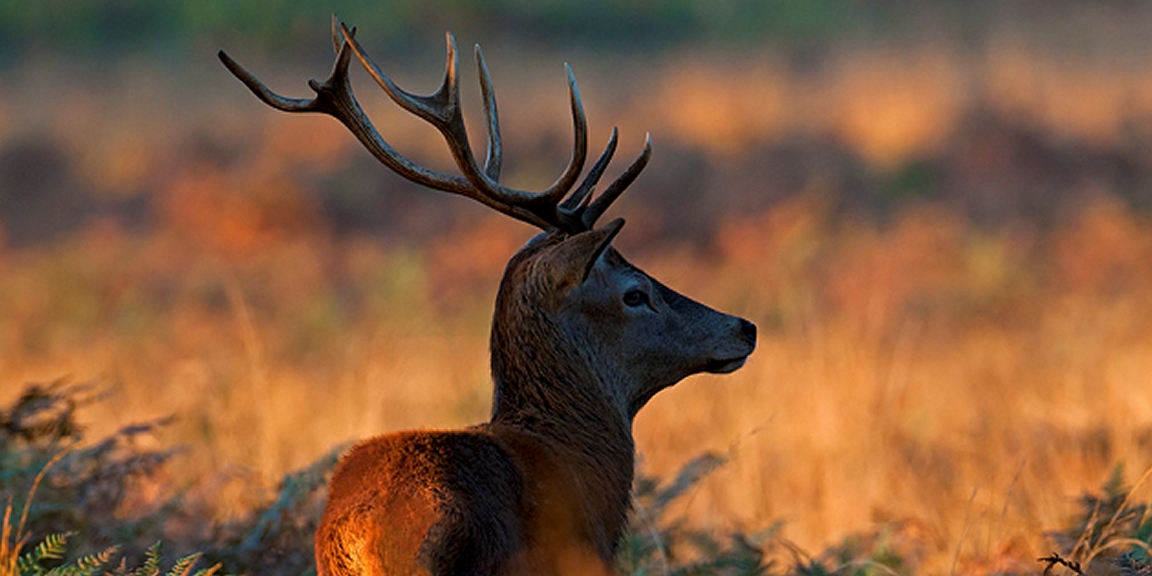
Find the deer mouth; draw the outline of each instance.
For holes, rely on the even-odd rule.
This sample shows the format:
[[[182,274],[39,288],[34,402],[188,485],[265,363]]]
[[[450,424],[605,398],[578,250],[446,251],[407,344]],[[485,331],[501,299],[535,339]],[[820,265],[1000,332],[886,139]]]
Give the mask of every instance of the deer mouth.
[[[705,369],[706,372],[716,374],[727,374],[736,371],[744,365],[747,359],[747,355],[735,358],[723,359],[714,360],[710,361]]]

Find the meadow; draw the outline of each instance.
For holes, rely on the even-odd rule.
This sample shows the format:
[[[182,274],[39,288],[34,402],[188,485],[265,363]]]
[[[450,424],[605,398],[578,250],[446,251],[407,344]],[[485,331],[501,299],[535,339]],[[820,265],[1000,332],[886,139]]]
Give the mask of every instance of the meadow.
[[[730,573],[975,574],[1073,571],[1035,560],[1056,552],[1091,573],[1146,573],[1152,432],[1152,74],[1139,57],[1152,47],[1091,20],[1077,50],[1051,40],[1050,29],[991,37],[977,49],[924,40],[825,47],[809,60],[773,51],[666,51],[653,55],[527,53],[502,44],[486,52],[500,98],[510,183],[541,188],[561,169],[570,139],[561,62],[568,59],[580,81],[596,147],[619,124],[624,156],[638,152],[645,131],[655,139],[654,161],[612,212],[629,220],[617,244],[636,264],[685,294],[758,323],[761,343],[746,367],[732,376],[697,376],[657,396],[634,423],[643,475],[665,482],[642,484],[634,536],[621,563],[632,573]],[[30,538],[75,530],[73,555],[118,544],[138,554],[156,539],[181,554],[201,550],[229,571],[272,574],[308,564],[308,533],[323,500],[323,474],[348,442],[392,430],[465,426],[485,420],[489,406],[486,330],[503,263],[533,232],[461,199],[417,189],[379,168],[331,119],[281,115],[264,108],[206,54],[177,72],[155,61],[126,59],[103,68],[49,59],[10,67],[0,85],[0,408],[5,469],[0,487],[20,511],[32,477],[71,439],[84,439],[45,481]],[[434,167],[449,166],[436,134],[396,110],[361,77],[357,89],[386,138]],[[284,93],[304,95],[304,80],[327,72],[323,57],[305,67],[238,45],[228,51]],[[440,40],[432,35],[403,57],[377,54],[402,85],[429,91],[439,76]],[[472,71],[464,76],[468,113],[480,117]],[[63,514],[70,497],[91,505],[92,514]],[[704,559],[754,559],[702,569]]]

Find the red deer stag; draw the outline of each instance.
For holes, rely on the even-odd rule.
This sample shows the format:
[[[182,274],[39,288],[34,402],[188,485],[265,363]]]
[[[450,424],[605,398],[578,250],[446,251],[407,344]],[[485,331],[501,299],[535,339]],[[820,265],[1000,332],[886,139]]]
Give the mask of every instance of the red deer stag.
[[[543,229],[509,260],[497,294],[490,341],[494,398],[490,422],[463,430],[399,432],[360,442],[342,459],[330,484],[329,500],[314,542],[319,575],[577,575],[614,573],[614,556],[626,524],[634,469],[633,418],[652,396],[695,372],[728,373],[740,368],[756,346],[754,324],[719,312],[678,294],[627,262],[610,244],[624,223],[618,218],[596,229],[596,221],[642,170],[650,156],[650,139],[638,159],[593,200],[592,191],[616,149],[616,130],[598,160],[577,186],[586,156],[586,121],[575,80],[568,68],[568,83],[575,128],[575,150],[565,171],[553,185],[537,194],[500,185],[501,143],[493,85],[478,45],[476,55],[487,123],[487,158],[481,167],[471,150],[460,110],[455,42],[448,34],[446,76],[439,90],[426,97],[404,91],[383,74],[346,27],[333,25],[336,62],[326,82],[310,81],[315,98],[291,99],[274,93],[222,51],[219,58],[262,102],[285,112],[323,112],[341,121],[380,162],[406,178],[434,189],[468,196],[500,212]],[[353,53],[377,83],[400,107],[432,124],[444,136],[461,176],[428,170],[403,157],[381,137],[353,96],[348,67]]]

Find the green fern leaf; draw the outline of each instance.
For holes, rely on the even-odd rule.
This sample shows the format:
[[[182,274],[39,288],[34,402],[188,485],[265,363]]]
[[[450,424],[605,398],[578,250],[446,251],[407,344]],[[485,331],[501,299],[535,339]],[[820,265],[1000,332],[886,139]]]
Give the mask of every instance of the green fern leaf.
[[[161,556],[161,542],[157,541],[147,550],[145,564],[129,573],[129,576],[159,576],[160,572]]]
[[[62,559],[67,549],[67,540],[74,534],[70,532],[69,533],[53,534],[46,537],[36,548],[34,552],[38,556],[37,560],[42,559]]]
[[[40,576],[44,574],[44,570],[39,563],[39,558],[34,551],[26,554],[18,558],[17,563],[17,574],[20,576]]]
[[[78,568],[76,565],[65,565],[54,568],[46,573],[45,576],[93,576],[92,572]]]
[[[58,560],[63,558],[67,548],[67,540],[73,533],[50,534],[28,553],[17,559],[18,574],[22,576],[42,576],[46,571],[41,564],[43,560]]]
[[[203,554],[200,553],[194,553],[178,560],[166,576],[188,576],[195,564]]]
[[[99,576],[103,567],[107,565],[111,558],[117,551],[117,547],[110,547],[99,553],[89,555],[81,558],[70,564],[57,567],[43,574],[43,576]]]
[[[202,569],[196,572],[193,576],[212,576],[220,570],[222,565],[218,563],[208,568]]]

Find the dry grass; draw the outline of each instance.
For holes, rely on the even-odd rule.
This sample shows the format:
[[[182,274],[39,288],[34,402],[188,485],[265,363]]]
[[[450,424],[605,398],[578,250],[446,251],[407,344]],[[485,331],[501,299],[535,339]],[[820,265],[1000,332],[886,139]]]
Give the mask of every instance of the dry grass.
[[[702,450],[719,450],[732,458],[689,498],[684,513],[702,524],[752,529],[785,519],[784,535],[811,550],[885,523],[901,524],[908,550],[927,574],[1036,569],[1033,560],[1051,551],[1043,531],[1064,525],[1080,492],[1097,486],[1117,461],[1138,472],[1152,464],[1152,223],[1107,200],[1096,202],[1050,230],[1011,226],[979,229],[943,205],[924,203],[898,210],[887,225],[839,219],[828,206],[837,184],[816,181],[805,193],[761,215],[731,215],[707,246],[636,246],[638,264],[690,295],[759,323],[761,345],[746,368],[729,378],[696,377],[655,398],[634,428],[647,470],[665,475]],[[77,178],[108,198],[145,192],[156,197],[156,223],[141,233],[101,220],[68,240],[0,252],[0,399],[18,394],[24,382],[98,378],[114,391],[112,401],[94,407],[88,417],[109,431],[130,422],[175,413],[179,419],[161,443],[188,443],[194,450],[171,467],[174,485],[190,484],[209,514],[240,515],[281,473],[313,461],[336,444],[395,429],[463,426],[486,418],[488,405],[486,338],[489,308],[502,263],[528,235],[525,229],[484,215],[450,227],[430,245],[391,244],[332,233],[309,198],[311,176],[348,170],[355,150],[332,122],[275,116],[255,106],[234,85],[215,79],[220,107],[196,104],[197,128],[161,107],[137,119],[138,101],[156,102],[177,89],[141,81],[124,89],[140,98],[133,107],[96,89],[46,93],[0,88],[0,142],[46,131],[79,159]],[[593,71],[583,87],[594,127],[616,118],[630,139],[650,129],[659,137],[698,144],[720,163],[752,146],[797,131],[834,134],[878,170],[940,147],[979,92],[1008,111],[1030,109],[1040,125],[1071,139],[1116,140],[1132,113],[1152,114],[1144,77],[1005,48],[986,61],[932,48],[907,56],[888,51],[842,54],[818,76],[795,73],[767,58],[753,61],[751,75],[711,58],[676,59],[627,88],[606,71]],[[510,140],[541,131],[567,141],[559,74],[535,75],[518,86],[496,68],[504,102],[530,102],[503,108]],[[241,162],[212,162],[189,151],[195,137],[236,144]],[[546,180],[549,172],[529,164],[512,176],[528,183]],[[19,115],[23,98],[41,98],[45,107]],[[433,146],[420,136],[406,140],[416,150]],[[644,213],[628,215],[643,230]],[[654,107],[642,96],[655,87]]]
[[[738,247],[696,292],[707,300],[736,302],[768,328],[756,355],[744,371],[728,379],[699,378],[657,398],[637,424],[638,441],[656,470],[671,471],[678,457],[704,448],[731,452],[733,462],[711,477],[691,505],[699,515],[752,527],[787,518],[791,537],[811,548],[880,522],[909,521],[924,539],[927,572],[945,572],[956,555],[964,562],[993,563],[1039,557],[1047,545],[1040,535],[1065,521],[1073,495],[1101,481],[1116,461],[1136,472],[1147,468],[1152,408],[1146,393],[1152,371],[1152,333],[1147,292],[1142,286],[1150,257],[1148,224],[1111,207],[1099,206],[1049,240],[1026,248],[1010,233],[992,235],[968,229],[944,212],[909,211],[891,229],[820,230],[818,213],[801,201],[751,223],[737,223]],[[1121,230],[1131,235],[1110,252],[1100,249]]]

